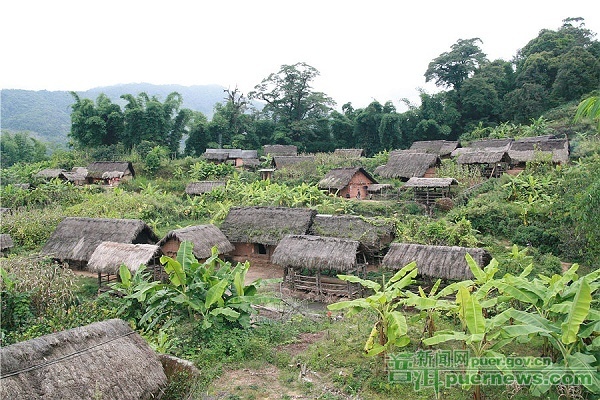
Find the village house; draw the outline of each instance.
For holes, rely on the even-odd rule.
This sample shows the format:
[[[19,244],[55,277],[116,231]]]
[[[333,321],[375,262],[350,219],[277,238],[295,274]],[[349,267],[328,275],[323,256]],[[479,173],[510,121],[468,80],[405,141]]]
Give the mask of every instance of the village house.
[[[364,278],[366,274],[366,264],[357,262],[360,243],[354,240],[306,235],[287,235],[280,241],[273,254],[272,262],[283,268],[283,283],[293,290],[304,290],[314,292],[318,297],[325,296],[332,296],[355,297],[362,294],[360,285],[341,280],[335,276],[341,274],[355,275]]]
[[[243,262],[247,260],[252,264],[271,265],[271,257],[275,248],[284,236],[290,234],[306,234],[309,228],[316,211],[308,208],[264,207],[232,207],[219,228],[235,248],[227,256],[233,261]]]
[[[131,180],[136,176],[131,162],[98,161],[92,163],[87,166],[87,175],[86,180],[88,184],[98,184],[112,186],[116,186],[122,181]]]
[[[413,142],[409,150],[416,152],[425,153],[435,154],[441,158],[441,159],[450,158],[451,154],[455,150],[459,147],[459,141],[435,140],[430,141],[417,141]]]
[[[392,243],[382,262],[382,267],[393,270],[398,270],[415,260],[419,275],[426,277],[435,279],[440,278],[448,280],[459,280],[474,279],[473,275],[467,263],[465,256],[468,253],[481,268],[487,265],[491,260],[491,256],[486,250],[479,248],[469,248],[454,246],[437,246],[402,243]]]
[[[224,188],[227,182],[221,181],[201,181],[199,182],[194,182],[190,183],[186,186],[185,193],[191,196],[200,195],[210,192],[216,188]]]
[[[413,197],[414,201],[430,206],[438,200],[442,198],[449,198],[451,187],[459,184],[454,178],[416,178],[412,177],[401,187],[404,189],[413,189]]]
[[[369,196],[368,189],[369,185],[378,183],[368,172],[361,167],[351,167],[349,168],[338,168],[330,170],[318,183],[319,189],[326,190],[330,193],[345,198],[367,199]]]
[[[148,272],[152,274],[155,280],[159,280],[161,276],[162,267],[160,263],[160,257],[162,254],[159,246],[151,244],[138,244],[111,242],[106,241],[100,243],[93,252],[87,264],[87,271],[98,273],[98,283],[100,288],[114,281],[118,280],[119,272],[121,265],[125,265],[132,275],[138,271],[141,265],[145,265]]]
[[[199,262],[203,262],[212,256],[212,251],[213,247],[217,247],[217,253],[223,258],[224,255],[232,251],[234,247],[220,229],[210,223],[205,225],[200,225],[190,226],[170,231],[158,243],[163,254],[172,258],[176,259],[181,243],[185,241],[192,243],[192,252]]]
[[[116,219],[98,218],[66,217],[61,221],[44,246],[41,251],[41,255],[51,257],[56,260],[68,263],[69,267],[75,269],[86,269],[91,256],[95,249],[103,242],[111,242],[135,244],[154,244],[159,240],[151,228],[142,221],[135,219]]]
[[[265,156],[269,156],[273,157],[278,156],[297,156],[298,154],[297,150],[297,146],[293,145],[286,145],[277,144],[273,145],[263,145],[263,153]]]
[[[425,153],[417,153],[410,150],[391,151],[387,164],[380,166],[375,169],[375,174],[385,178],[397,178],[406,181],[413,177],[433,177],[435,174],[435,168],[440,165],[441,161],[439,157],[435,154]]]

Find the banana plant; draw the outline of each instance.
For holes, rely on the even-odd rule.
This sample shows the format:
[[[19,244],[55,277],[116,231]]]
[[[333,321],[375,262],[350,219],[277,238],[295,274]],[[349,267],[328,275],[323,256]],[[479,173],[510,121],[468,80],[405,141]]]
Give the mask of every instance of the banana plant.
[[[403,303],[402,299],[406,297],[404,289],[413,282],[417,274],[416,263],[412,262],[398,271],[388,280],[382,279],[382,284],[368,279],[362,279],[352,275],[337,275],[341,279],[353,283],[357,283],[375,293],[367,297],[334,303],[327,306],[330,311],[348,310],[347,315],[350,316],[359,312],[367,310],[375,313],[377,317],[364,346],[365,353],[370,356],[381,354],[386,365],[385,355],[391,349],[404,347],[410,343],[406,318],[399,308]]]

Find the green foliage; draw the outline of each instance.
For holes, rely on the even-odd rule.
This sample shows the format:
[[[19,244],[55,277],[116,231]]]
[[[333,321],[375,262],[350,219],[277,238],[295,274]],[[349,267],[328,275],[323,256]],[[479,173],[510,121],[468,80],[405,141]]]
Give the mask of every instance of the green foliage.
[[[198,321],[203,330],[208,329],[215,324],[237,326],[246,328],[250,326],[251,305],[273,299],[257,295],[257,287],[261,284],[260,279],[246,286],[244,280],[250,264],[238,263],[235,267],[219,258],[217,249],[213,247],[213,255],[202,264],[197,261],[192,252],[192,242],[183,241],[180,246],[176,259],[164,256],[160,258],[169,280],[165,283],[150,280],[144,268],[140,268],[133,276],[124,265],[120,270],[121,282],[111,285],[113,289],[123,294],[126,301],[125,306],[119,311],[123,316],[133,321],[138,327],[148,330],[158,328],[167,329],[182,318],[191,321]]]
[[[18,251],[29,251],[40,248],[50,237],[52,233],[63,218],[64,214],[62,208],[58,207],[49,207],[45,209],[34,209],[26,211],[19,211],[2,215],[2,223],[0,227],[0,232],[10,234]]]
[[[0,158],[2,161],[2,167],[8,167],[18,163],[33,163],[45,160],[47,159],[46,153],[48,148],[40,141],[34,138],[29,137],[27,133],[18,132],[13,135],[3,130],[0,139]]]
[[[396,223],[396,237],[398,241],[432,245],[476,247],[479,241],[475,235],[476,231],[473,229],[470,221],[464,218],[462,218],[455,223],[443,218],[436,220],[432,220],[426,217],[407,216]]]
[[[350,275],[337,275],[341,279],[353,283],[357,283],[374,293],[368,297],[334,303],[327,306],[328,309],[334,311],[348,309],[347,315],[350,316],[362,311],[376,312],[376,321],[372,328],[364,346],[365,353],[371,356],[379,354],[384,354],[383,362],[386,363],[385,354],[393,349],[407,346],[410,342],[406,318],[398,308],[403,303],[398,300],[405,296],[404,289],[414,282],[414,278],[417,274],[416,263],[412,262],[397,272],[387,281],[382,276],[382,284],[369,280]]]
[[[189,167],[188,174],[191,179],[195,181],[199,181],[212,179],[216,179],[231,175],[234,173],[235,169],[232,165],[224,163],[217,164],[205,160],[201,160],[196,162]]]

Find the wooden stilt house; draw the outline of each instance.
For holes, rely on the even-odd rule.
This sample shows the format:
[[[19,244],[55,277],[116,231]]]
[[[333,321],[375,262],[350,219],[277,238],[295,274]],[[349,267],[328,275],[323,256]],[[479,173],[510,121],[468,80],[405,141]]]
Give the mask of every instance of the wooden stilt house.
[[[412,189],[413,191],[414,201],[430,206],[434,204],[438,199],[450,197],[450,190],[452,185],[458,185],[458,182],[453,178],[416,178],[412,177],[403,186],[404,189]]]

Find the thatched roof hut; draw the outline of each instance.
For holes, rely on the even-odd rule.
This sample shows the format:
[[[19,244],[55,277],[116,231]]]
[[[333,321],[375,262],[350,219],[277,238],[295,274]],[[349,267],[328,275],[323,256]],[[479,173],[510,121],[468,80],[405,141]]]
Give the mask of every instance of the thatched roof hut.
[[[447,188],[453,185],[457,185],[458,183],[456,179],[452,178],[419,178],[413,177],[408,180],[403,186],[403,188]]]
[[[186,194],[191,195],[200,195],[211,191],[217,187],[224,187],[227,183],[223,181],[202,181],[200,182],[192,182],[187,185],[185,190]]]
[[[67,217],[61,221],[42,249],[41,254],[65,261],[76,266],[85,266],[97,246],[106,241],[122,243],[144,244],[154,244],[159,240],[150,227],[140,220],[130,219],[114,219]]]
[[[224,162],[230,160],[234,162],[237,160],[245,160],[246,162],[249,160],[258,160],[258,154],[257,150],[228,149],[206,149],[203,157],[208,160],[220,162]]]
[[[47,169],[42,169],[42,170],[35,174],[35,177],[43,179],[54,179],[58,178],[65,172],[67,172],[63,169],[59,169],[45,168]]]
[[[434,140],[430,141],[419,141],[413,142],[410,148],[411,151],[435,154],[441,157],[449,156],[459,145],[458,141]]]
[[[551,162],[559,164],[567,163],[569,159],[569,143],[567,138],[554,138],[546,136],[540,136],[542,137],[524,138],[512,142],[508,152],[512,163],[517,164],[524,164],[530,161],[534,161],[538,155],[551,157]]]
[[[158,356],[141,336],[130,328],[124,320],[112,319],[72,329],[51,334],[0,348],[0,398],[15,400],[43,399],[48,400],[79,399],[94,399],[98,398],[116,400],[151,399],[160,397],[161,391],[167,384],[167,379]]]
[[[380,251],[389,246],[395,235],[395,225],[391,222],[383,221],[373,218],[368,218],[350,215],[333,215],[317,214],[313,219],[312,225],[309,229],[309,234],[317,236],[334,237],[354,240],[360,243],[363,250],[370,253],[374,253]]]
[[[457,164],[465,164],[469,165],[474,164],[494,164],[502,162],[510,163],[510,157],[508,156],[508,152],[503,150],[499,151],[491,151],[483,150],[481,151],[474,151],[466,152],[458,156],[457,161],[456,159]]]
[[[229,152],[233,150],[231,149],[206,149],[204,153],[203,152],[203,157],[208,160],[213,161],[219,162],[223,162],[227,161],[230,157],[229,156]]]
[[[95,180],[131,177],[131,178],[135,177],[135,172],[131,162],[98,161],[92,163],[87,166],[87,178]]]
[[[441,163],[439,156],[435,154],[423,153],[417,153],[409,151],[398,151],[390,154],[387,165],[380,166],[375,169],[375,174],[379,175],[385,178],[399,178],[404,180],[408,180],[412,177],[421,177],[425,176],[429,169],[437,166]]]
[[[81,167],[75,167],[70,171],[66,171],[61,173],[61,177],[67,181],[77,185],[81,185],[86,183],[88,172],[87,168]]]
[[[323,237],[308,235],[287,235],[280,241],[271,258],[272,262],[283,267],[302,268],[307,268],[313,270],[333,269],[342,272],[352,270],[356,267],[359,242],[354,240],[328,237]]]
[[[315,163],[315,159],[314,155],[304,155],[302,156],[273,156],[273,162],[276,169],[288,168],[300,164],[307,164],[312,165]]]
[[[158,260],[161,254],[159,246],[150,244],[135,244],[111,242],[102,242],[96,248],[92,254],[88,262],[88,270],[92,272],[98,272],[104,274],[117,275],[121,265],[125,265],[132,273],[136,272],[142,264],[149,266],[159,263]]]
[[[364,149],[335,149],[334,151],[334,155],[350,158],[357,158],[364,157],[365,153]]]
[[[272,157],[277,156],[297,156],[298,152],[297,151],[297,146],[293,145],[286,145],[277,144],[273,145],[263,145],[263,151],[265,155],[271,155]]]
[[[432,246],[416,244],[397,243],[393,243],[382,261],[382,266],[392,269],[397,270],[416,260],[418,270],[420,275],[436,278],[442,278],[452,280],[457,280],[472,279],[473,277],[465,258],[466,253],[470,254],[480,267],[485,266],[491,260],[491,256],[486,250],[479,248],[469,248],[454,246]]]
[[[306,208],[263,207],[235,207],[230,209],[229,213],[219,228],[232,243],[257,243],[265,245],[277,245],[282,238],[287,234],[306,234],[314,216],[317,211]]]
[[[0,234],[0,251],[4,252],[4,251],[14,247],[14,243],[12,237],[8,234]]]
[[[363,174],[362,178],[367,180],[367,184],[361,181],[361,185],[367,185],[379,183],[362,167],[348,167],[346,168],[336,168],[329,171],[318,183],[318,187],[321,189],[332,189],[341,190],[349,186],[357,174]]]
[[[234,247],[223,233],[215,226],[211,224],[201,225],[191,226],[171,231],[157,243],[162,248],[173,240],[175,246],[178,250],[180,242],[187,241],[193,243],[193,254],[198,260],[209,258],[212,254],[212,248],[216,246],[220,255],[232,251]],[[170,255],[171,251],[163,249],[163,253]]]

